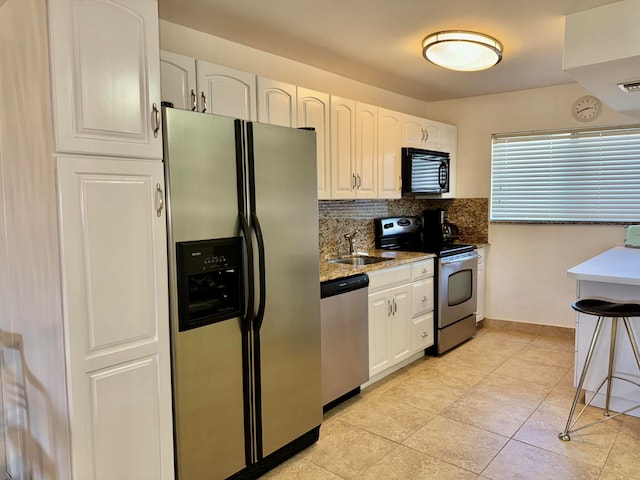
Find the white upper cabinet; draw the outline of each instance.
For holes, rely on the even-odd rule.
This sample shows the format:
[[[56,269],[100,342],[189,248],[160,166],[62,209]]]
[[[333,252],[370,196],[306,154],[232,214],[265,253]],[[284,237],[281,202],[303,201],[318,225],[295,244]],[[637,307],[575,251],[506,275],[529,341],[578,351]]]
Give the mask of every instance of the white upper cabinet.
[[[297,128],[297,95],[296,86],[262,77],[257,77],[257,84],[258,112],[258,122],[294,128]]]
[[[377,166],[378,170],[377,175],[378,181],[377,198],[396,199],[401,198],[401,183],[402,179],[401,172],[402,125],[402,116],[399,112],[378,108],[378,138],[377,147],[378,159]]]
[[[356,145],[355,154],[356,198],[377,198],[377,163],[378,159],[377,150],[377,142],[378,124],[377,120],[378,110],[376,106],[356,102]]]
[[[407,147],[420,148],[429,150],[444,151],[444,130],[445,124],[415,116],[402,114],[402,146]]]
[[[355,198],[357,185],[357,178],[355,172],[355,136],[356,106],[355,101],[347,99],[331,96],[331,190],[333,199],[348,199]]]
[[[318,199],[331,199],[330,156],[330,95],[298,87],[297,92],[297,111],[298,127],[310,127],[315,129],[316,133],[317,159],[317,174]]]
[[[356,102],[352,100],[331,96],[331,198],[336,199],[369,198],[377,198],[377,107]]]
[[[197,59],[197,82],[199,93],[200,111],[220,115],[251,121],[256,121],[256,78],[253,74],[218,65],[213,64]]]
[[[160,127],[159,50],[157,0],[49,0],[52,75],[54,106],[56,150],[67,153],[102,154],[162,159],[162,137]]]
[[[196,64],[193,58],[171,52],[161,51],[160,56],[161,96],[162,102],[169,102],[173,104],[174,108],[185,110],[198,110],[198,92],[196,80]]]

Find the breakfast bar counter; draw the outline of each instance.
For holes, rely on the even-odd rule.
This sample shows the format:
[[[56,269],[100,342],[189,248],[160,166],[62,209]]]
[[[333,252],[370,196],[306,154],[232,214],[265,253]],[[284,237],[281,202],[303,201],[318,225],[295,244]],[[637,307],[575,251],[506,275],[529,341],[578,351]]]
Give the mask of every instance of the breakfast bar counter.
[[[568,276],[577,280],[577,299],[593,298],[623,303],[640,303],[640,248],[615,247],[568,270]],[[610,338],[610,324],[605,324],[586,379],[584,388],[588,397],[596,390],[607,373]],[[579,313],[576,317],[576,346],[574,376],[574,385],[577,385],[596,324],[597,317]],[[615,373],[640,383],[640,372],[636,364],[633,353],[623,329],[619,329],[616,342]],[[622,411],[640,402],[640,388],[625,382],[614,381],[612,385],[611,410]],[[635,336],[640,342],[640,318],[631,318],[630,323]],[[600,407],[604,406],[604,391],[593,400],[592,404]],[[640,409],[629,412],[630,415],[640,416]]]

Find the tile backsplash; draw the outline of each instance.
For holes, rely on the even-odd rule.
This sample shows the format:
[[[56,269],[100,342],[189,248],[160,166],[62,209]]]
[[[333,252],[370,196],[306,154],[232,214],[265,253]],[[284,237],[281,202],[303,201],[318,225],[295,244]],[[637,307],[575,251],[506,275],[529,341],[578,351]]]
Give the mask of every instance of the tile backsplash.
[[[467,198],[444,200],[421,200],[404,198],[399,200],[327,200],[319,201],[319,243],[321,256],[330,257],[348,254],[348,244],[343,235],[357,231],[356,244],[358,251],[366,251],[375,247],[373,219],[383,217],[421,215],[423,210],[442,208],[448,211],[449,221],[459,227],[460,242],[471,243],[488,243],[488,198]]]

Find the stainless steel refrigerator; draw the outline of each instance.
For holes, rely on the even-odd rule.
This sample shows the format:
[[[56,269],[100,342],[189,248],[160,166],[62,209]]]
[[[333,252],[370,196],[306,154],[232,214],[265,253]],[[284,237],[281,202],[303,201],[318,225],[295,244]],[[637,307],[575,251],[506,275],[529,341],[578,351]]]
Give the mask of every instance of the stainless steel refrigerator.
[[[322,419],[320,344],[320,303],[315,132],[236,120],[231,118],[167,108],[163,109],[165,165],[169,240],[170,308],[173,380],[176,469],[179,480],[238,478],[254,478],[317,440]]]

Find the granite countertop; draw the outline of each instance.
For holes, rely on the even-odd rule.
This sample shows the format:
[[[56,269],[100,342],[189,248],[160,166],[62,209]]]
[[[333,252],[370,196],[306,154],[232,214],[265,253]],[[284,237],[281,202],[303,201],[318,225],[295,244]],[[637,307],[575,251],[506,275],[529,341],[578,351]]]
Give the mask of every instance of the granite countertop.
[[[343,264],[331,263],[328,261],[333,258],[338,258],[337,256],[324,258],[320,259],[320,282],[332,280],[372,271],[396,266],[435,257],[435,255],[430,253],[390,251],[386,250],[373,249],[366,252],[359,252],[370,256],[390,258],[391,260],[368,265],[356,266]]]
[[[636,248],[620,247],[613,248],[582,263],[568,270],[568,276],[577,280],[584,280],[588,281],[632,285],[640,285],[640,249]]]

